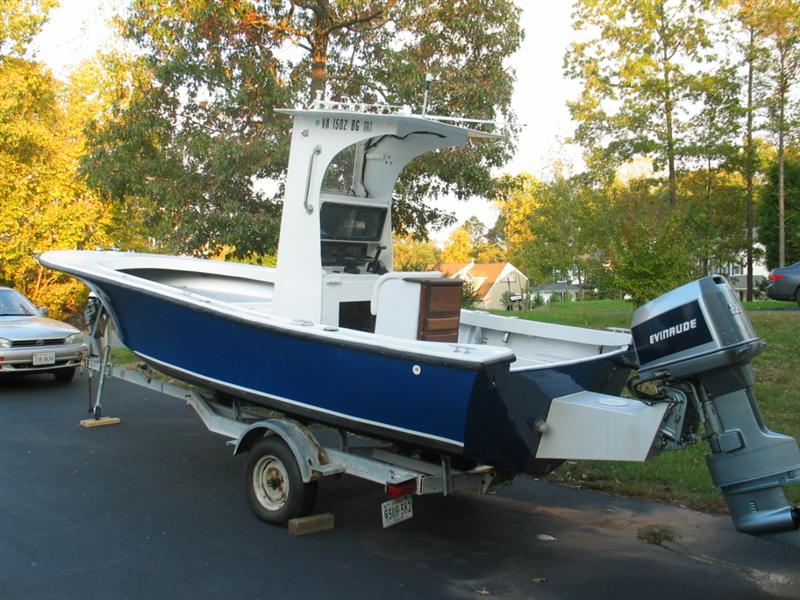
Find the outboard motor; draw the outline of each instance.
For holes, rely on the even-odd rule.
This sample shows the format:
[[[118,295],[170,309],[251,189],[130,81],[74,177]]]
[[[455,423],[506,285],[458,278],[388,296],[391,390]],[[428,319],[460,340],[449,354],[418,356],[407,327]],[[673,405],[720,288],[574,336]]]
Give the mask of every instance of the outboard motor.
[[[754,378],[750,362],[764,347],[736,295],[723,277],[714,274],[676,289],[639,308],[634,315],[631,331],[640,369],[628,386],[640,399],[670,402],[658,442],[662,448],[680,447],[693,441],[701,423],[711,450],[706,458],[714,483],[722,489],[736,527],[739,531],[800,548],[800,507],[789,505],[783,486],[800,481],[800,450],[794,438],[770,431],[763,422],[753,390]]]

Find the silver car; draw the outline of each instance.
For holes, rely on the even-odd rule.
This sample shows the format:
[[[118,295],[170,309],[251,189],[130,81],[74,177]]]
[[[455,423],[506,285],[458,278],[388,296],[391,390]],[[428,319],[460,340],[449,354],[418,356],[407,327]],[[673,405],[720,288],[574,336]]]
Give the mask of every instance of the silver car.
[[[69,382],[74,376],[76,367],[80,365],[83,357],[88,351],[83,334],[76,328],[66,323],[44,317],[44,310],[37,309],[25,296],[13,289],[0,287],[0,375],[7,373],[23,373],[48,372],[53,374],[58,381]]]
[[[795,301],[800,305],[800,261],[790,266],[774,269],[769,276],[769,283],[766,291],[769,298],[777,300]]]

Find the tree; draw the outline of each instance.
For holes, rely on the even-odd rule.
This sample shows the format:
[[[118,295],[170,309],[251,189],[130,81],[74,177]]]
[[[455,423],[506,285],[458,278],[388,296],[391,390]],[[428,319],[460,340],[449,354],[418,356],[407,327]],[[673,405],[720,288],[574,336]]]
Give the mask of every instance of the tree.
[[[450,234],[442,252],[442,262],[447,263],[468,263],[473,260],[476,253],[471,241],[468,229],[462,226],[456,229]]]
[[[486,263],[499,262],[505,257],[502,249],[488,239],[485,225],[476,216],[472,216],[450,234],[442,252],[442,261],[448,263],[466,263],[472,261],[479,263]]]
[[[415,240],[410,236],[396,236],[393,242],[393,270],[400,271],[422,271],[429,270],[435,265],[441,262],[438,249],[431,242]]]
[[[29,51],[28,45],[41,28],[55,2],[48,0],[0,0],[0,199],[0,283],[9,284],[30,296],[37,304],[50,306],[54,317],[76,310],[83,286],[65,275],[44,269],[35,262],[35,253],[50,249],[107,246],[107,222],[104,207],[76,175],[77,158],[82,151],[82,132],[86,115],[96,109],[96,84],[86,85],[87,70],[79,69],[67,86],[60,84],[42,65],[27,58]]]
[[[27,51],[30,43],[46,21],[49,11],[57,4],[57,0],[0,0],[0,57],[13,56],[19,58],[23,57]]]
[[[747,246],[746,231],[742,226],[742,216],[745,212],[746,202],[746,188],[742,174],[735,170],[716,169],[695,171],[683,174],[679,180],[684,196],[681,208],[684,226],[676,243],[684,245],[692,258],[698,275],[719,270],[719,266],[729,263],[738,262],[742,250]]]
[[[535,280],[550,282],[556,275],[576,278],[582,283],[592,280],[602,267],[601,254],[596,243],[597,194],[583,183],[581,178],[556,177],[553,182],[537,182],[528,175],[522,175],[517,180],[518,190],[498,200],[501,212],[506,218],[505,234],[508,256],[515,265]]]
[[[768,82],[768,94],[767,101],[769,112],[767,128],[775,137],[777,148],[778,237],[778,266],[784,266],[786,262],[786,237],[785,214],[786,201],[784,181],[786,138],[797,124],[797,115],[792,113],[790,103],[792,89],[797,82],[800,69],[800,3],[796,0],[770,0],[756,4],[753,13],[755,27],[766,41],[768,52],[763,58],[762,67]]]
[[[473,250],[472,257],[477,263],[488,263],[501,262],[505,256],[503,250],[494,240],[490,238],[490,232],[482,222],[475,216],[471,216],[463,223],[461,227],[466,230]]]
[[[109,118],[100,121],[92,135],[92,151],[84,165],[94,187],[120,203],[145,201],[152,212],[151,226],[169,240],[170,249],[203,253],[226,243],[242,253],[270,251],[275,245],[280,189],[274,197],[254,186],[254,180],[282,181],[287,157],[286,119],[274,113],[274,109],[304,102],[326,87],[334,96],[347,96],[357,101],[418,105],[426,71],[436,76],[430,110],[488,118],[503,114],[509,117],[513,75],[502,63],[520,44],[519,10],[511,0],[398,1],[394,0],[288,0],[258,3],[247,0],[149,1],[135,0],[122,30],[143,51]],[[460,150],[440,152],[410,164],[397,186],[393,217],[397,232],[426,236],[428,229],[450,223],[452,218],[426,206],[425,199],[438,194],[490,195],[493,188],[491,169],[504,163],[510,155],[513,138],[500,143],[476,144]]]
[[[0,279],[27,294],[38,304],[49,305],[55,317],[77,310],[84,288],[79,282],[62,274],[44,269],[35,260],[35,253],[53,249],[90,248],[109,245],[110,218],[106,208],[77,175],[77,162],[82,150],[82,129],[86,122],[84,117],[95,112],[94,82],[87,70],[78,70],[68,85],[64,87],[38,63],[19,58],[4,58],[0,64],[0,186]]]
[[[754,179],[756,167],[756,155],[753,137],[756,106],[754,99],[754,89],[756,69],[760,51],[760,39],[756,27],[755,10],[758,3],[754,0],[731,0],[729,9],[734,13],[732,18],[734,31],[744,33],[744,39],[737,45],[742,56],[742,63],[746,69],[746,97],[744,109],[745,123],[745,136],[742,152],[741,166],[746,182],[746,291],[746,301],[753,301],[754,225],[754,200],[755,196]]]
[[[716,174],[721,169],[731,169],[736,167],[741,125],[742,110],[739,101],[740,87],[735,67],[722,63],[714,73],[700,74],[694,77],[689,85],[691,98],[696,102],[699,108],[688,122],[689,128],[686,135],[685,151],[688,161],[695,161],[705,172],[706,198],[710,199],[713,193],[713,185]]]
[[[467,309],[473,309],[480,300],[477,289],[472,281],[464,280],[462,283],[462,292],[460,306]]]
[[[655,0],[648,2],[629,2],[625,0],[577,0],[572,25],[577,32],[595,36],[585,41],[573,42],[564,58],[566,75],[583,83],[579,99],[569,103],[570,112],[578,124],[574,138],[588,150],[587,162],[592,169],[605,171],[607,180],[611,178],[615,166],[638,154],[654,157],[658,167],[666,166],[668,181],[668,195],[673,205],[677,200],[678,160],[684,155],[682,134],[687,124],[681,119],[690,112],[688,105],[694,77],[691,66],[697,63],[702,51],[709,46],[705,18],[706,0]]]
[[[692,279],[695,274],[695,262],[691,252],[692,238],[685,233],[685,216],[660,195],[654,194],[645,181],[637,181],[626,187],[615,190],[613,204],[608,207],[609,214],[603,218],[604,222],[614,224],[609,236],[609,246],[606,258],[615,287],[630,296],[634,304],[640,305]]]
[[[499,211],[498,224],[502,226],[502,234],[508,259],[524,272],[531,274],[530,266],[523,259],[519,251],[521,247],[533,240],[534,236],[529,226],[531,220],[538,207],[538,199],[546,185],[528,173],[523,173],[516,176],[503,175],[498,179],[495,203]]]
[[[780,252],[779,219],[778,207],[781,196],[781,187],[780,164],[777,156],[769,167],[767,182],[762,191],[762,199],[757,211],[758,235],[759,239],[766,247],[767,266],[771,269],[780,266],[781,257]],[[800,150],[794,149],[787,152],[784,157],[783,196],[785,203],[784,223],[786,232],[784,262],[788,265],[800,260]]]

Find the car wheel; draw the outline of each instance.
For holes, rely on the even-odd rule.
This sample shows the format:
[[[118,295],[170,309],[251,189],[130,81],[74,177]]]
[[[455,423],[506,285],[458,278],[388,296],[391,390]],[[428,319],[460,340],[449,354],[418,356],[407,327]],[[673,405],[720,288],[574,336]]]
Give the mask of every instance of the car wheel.
[[[795,293],[795,299],[799,306],[800,304],[800,288],[799,286]]]
[[[245,467],[245,482],[248,500],[252,509],[260,519],[271,524],[284,525],[288,520],[310,514],[316,500],[317,490],[317,482],[304,483],[294,454],[284,442],[276,436],[270,435],[259,441],[250,451]]]
[[[66,383],[71,381],[74,377],[76,371],[75,367],[71,367],[67,368],[59,369],[53,372],[54,376],[57,381]]]

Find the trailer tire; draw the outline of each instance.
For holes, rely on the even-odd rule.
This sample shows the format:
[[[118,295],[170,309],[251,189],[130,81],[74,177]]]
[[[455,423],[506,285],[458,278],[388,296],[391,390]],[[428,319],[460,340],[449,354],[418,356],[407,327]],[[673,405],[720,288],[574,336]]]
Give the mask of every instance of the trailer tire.
[[[246,463],[244,477],[248,500],[252,509],[258,518],[270,524],[284,525],[288,520],[310,514],[315,504],[317,492],[317,481],[304,483],[300,470],[293,452],[278,436],[268,435],[260,440],[250,449]]]

